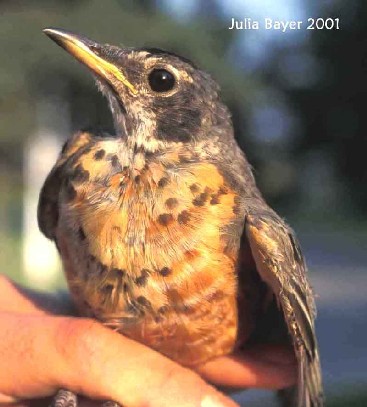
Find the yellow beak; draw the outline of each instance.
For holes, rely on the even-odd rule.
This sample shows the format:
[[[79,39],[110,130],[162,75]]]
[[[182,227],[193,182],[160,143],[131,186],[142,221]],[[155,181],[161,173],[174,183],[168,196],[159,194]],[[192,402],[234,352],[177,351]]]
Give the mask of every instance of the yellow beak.
[[[137,94],[137,90],[127,79],[121,70],[110,62],[97,55],[93,50],[92,46],[97,44],[86,38],[61,29],[51,28],[45,28],[43,32],[77,59],[103,78],[108,80],[112,77],[114,77],[121,82],[135,95]]]

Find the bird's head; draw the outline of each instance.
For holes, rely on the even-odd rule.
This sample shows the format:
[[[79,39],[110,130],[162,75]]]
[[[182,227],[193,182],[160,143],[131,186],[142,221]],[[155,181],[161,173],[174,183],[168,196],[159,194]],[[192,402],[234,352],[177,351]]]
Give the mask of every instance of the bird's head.
[[[86,38],[61,29],[48,28],[43,31],[59,45],[69,52],[78,60],[90,68],[96,77],[98,86],[108,99],[113,115],[117,136],[132,138],[139,144],[154,150],[160,146],[175,143],[187,143],[199,141],[211,136],[211,129],[216,128],[222,133],[232,134],[231,120],[228,111],[220,101],[218,85],[210,76],[196,67],[188,60],[172,53],[152,48],[122,48],[106,44],[102,45]]]

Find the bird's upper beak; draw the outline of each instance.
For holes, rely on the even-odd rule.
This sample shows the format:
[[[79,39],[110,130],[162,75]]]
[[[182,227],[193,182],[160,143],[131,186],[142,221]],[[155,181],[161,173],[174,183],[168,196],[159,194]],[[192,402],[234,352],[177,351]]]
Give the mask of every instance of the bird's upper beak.
[[[87,66],[98,75],[110,82],[112,76],[124,84],[133,94],[137,94],[137,90],[127,79],[123,72],[116,66],[98,54],[97,54],[96,50],[101,50],[104,46],[97,43],[87,38],[62,29],[51,28],[47,28],[42,31],[60,46],[66,50],[78,60]]]

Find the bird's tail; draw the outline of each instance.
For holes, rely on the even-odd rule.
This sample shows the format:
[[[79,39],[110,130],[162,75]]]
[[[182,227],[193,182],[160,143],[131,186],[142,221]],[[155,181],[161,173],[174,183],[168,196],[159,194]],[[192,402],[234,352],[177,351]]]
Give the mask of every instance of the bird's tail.
[[[322,384],[319,355],[318,355],[317,351],[312,360],[308,360],[307,354],[300,355],[301,359],[300,361],[298,386],[296,386],[278,391],[278,399],[282,407],[324,407],[323,387]]]

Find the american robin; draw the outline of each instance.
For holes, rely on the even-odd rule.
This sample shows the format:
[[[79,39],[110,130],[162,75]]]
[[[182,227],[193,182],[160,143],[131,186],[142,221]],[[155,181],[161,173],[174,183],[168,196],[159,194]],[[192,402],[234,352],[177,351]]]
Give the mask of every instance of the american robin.
[[[170,52],[152,48],[124,48],[99,44],[84,37],[59,29],[48,28],[43,32],[94,72],[98,87],[107,98],[113,115],[116,134],[79,132],[68,140],[41,191],[38,210],[40,231],[55,242],[60,253],[72,297],[81,315],[95,318],[110,327],[155,349],[185,366],[194,366],[257,341],[272,341],[285,327],[287,337],[293,345],[299,367],[297,400],[290,405],[319,407],[323,405],[320,365],[314,324],[315,308],[312,291],[307,279],[305,263],[294,232],[265,202],[257,187],[248,161],[235,141],[229,110],[220,100],[218,84],[188,60]],[[70,393],[61,390],[58,401],[70,401]]]

